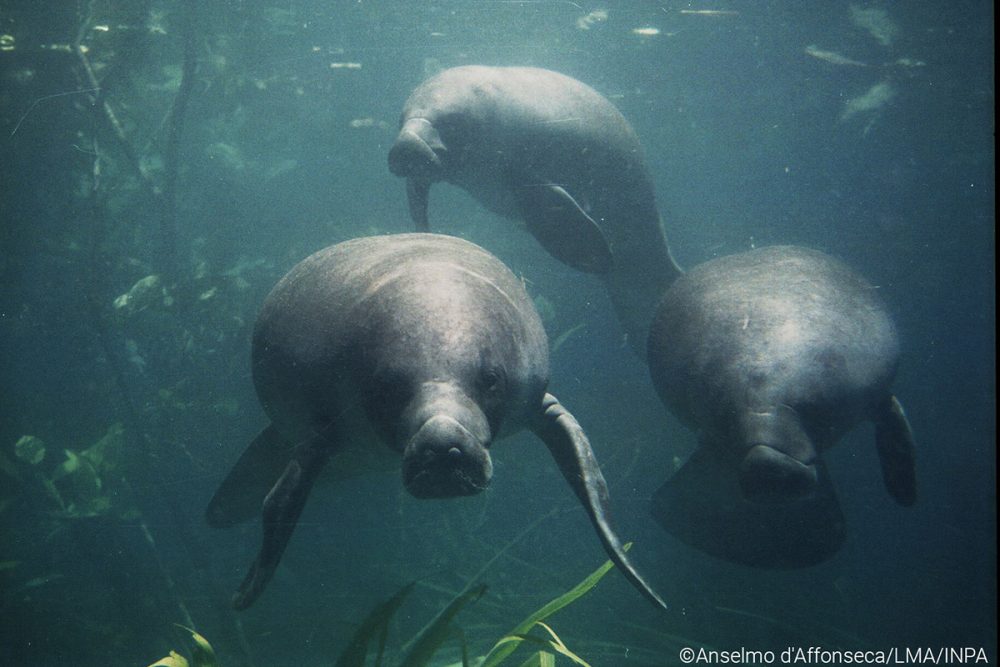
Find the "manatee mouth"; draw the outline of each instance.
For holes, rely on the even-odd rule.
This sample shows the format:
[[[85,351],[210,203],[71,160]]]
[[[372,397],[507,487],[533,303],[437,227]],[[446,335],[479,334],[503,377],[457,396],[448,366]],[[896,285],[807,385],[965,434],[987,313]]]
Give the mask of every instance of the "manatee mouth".
[[[420,498],[442,498],[477,494],[487,487],[492,475],[492,464],[487,448],[456,420],[448,416],[436,415],[426,421],[405,447],[403,457],[403,481],[406,488],[413,496]]]
[[[404,478],[405,487],[416,498],[442,498],[475,495],[483,491],[488,486],[488,482],[470,477],[465,471],[457,470],[442,472],[423,469],[416,471],[408,479]]]
[[[404,123],[388,156],[388,167],[395,176],[413,178],[429,181],[436,180],[443,167],[441,155],[446,149],[436,129],[428,120],[421,118],[411,118]]]
[[[787,503],[806,497],[816,489],[818,481],[817,466],[811,462],[802,462],[766,444],[756,444],[751,447],[739,465],[739,480],[742,493],[747,500],[763,503]]]

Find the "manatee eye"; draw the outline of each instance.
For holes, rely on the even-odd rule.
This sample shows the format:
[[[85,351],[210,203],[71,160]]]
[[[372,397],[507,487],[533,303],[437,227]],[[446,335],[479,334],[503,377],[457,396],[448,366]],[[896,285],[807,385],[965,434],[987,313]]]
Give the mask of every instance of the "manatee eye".
[[[377,412],[385,412],[385,406],[395,406],[404,404],[408,396],[413,391],[409,381],[405,374],[396,369],[385,367],[376,369],[373,374],[370,386],[369,395]]]
[[[481,371],[478,383],[478,387],[484,397],[491,398],[500,397],[504,393],[506,386],[506,379],[504,371],[501,367],[487,367]]]
[[[450,129],[456,127],[459,123],[460,115],[454,112],[445,112],[437,115],[434,119],[433,125],[437,128],[446,128]]]
[[[463,141],[468,136],[468,121],[463,114],[458,113],[448,112],[437,116],[434,120],[433,125],[445,147],[452,146]]]

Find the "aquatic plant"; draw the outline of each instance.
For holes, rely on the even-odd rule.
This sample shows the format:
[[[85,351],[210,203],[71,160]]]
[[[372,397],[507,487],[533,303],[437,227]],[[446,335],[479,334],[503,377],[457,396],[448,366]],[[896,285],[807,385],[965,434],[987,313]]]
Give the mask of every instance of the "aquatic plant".
[[[497,641],[486,655],[473,663],[469,659],[464,633],[450,623],[461,609],[484,594],[487,586],[481,585],[461,592],[406,646],[410,647],[399,667],[426,667],[437,651],[448,639],[457,637],[461,645],[463,667],[474,664],[484,667],[495,667],[503,662],[524,642],[543,648],[534,654],[522,666],[554,664],[554,655],[550,650],[565,656],[577,664],[587,666],[586,662],[569,649],[545,620],[589,592],[613,567],[613,563],[609,560],[570,590],[547,603],[524,619]],[[347,647],[337,660],[336,667],[364,667],[372,637],[378,636],[378,651],[373,665],[380,667],[383,663],[388,624],[414,586],[411,582],[390,598],[373,609],[361,624]],[[527,634],[537,626],[541,627],[548,633],[549,639]],[[625,546],[626,551],[631,547],[630,543]]]
[[[387,600],[375,607],[362,622],[353,636],[347,647],[341,654],[334,667],[348,667],[352,665],[363,665],[372,637],[378,636],[378,651],[375,664],[380,664],[385,650],[388,632],[388,625],[390,620],[404,600],[414,588],[416,582],[411,582]]]
[[[81,519],[110,514],[123,519],[133,519],[139,514],[131,499],[130,489],[124,479],[123,453],[125,448],[125,431],[121,422],[114,422],[95,443],[83,450],[63,449],[65,459],[53,467],[42,465],[48,455],[47,446],[40,438],[32,435],[21,436],[14,447],[17,463],[7,462],[0,466],[7,475],[14,479],[35,505],[49,508],[48,515],[58,519]]]
[[[412,639],[403,645],[398,653],[406,655],[396,664],[400,667],[431,667],[434,656],[447,641],[457,638],[461,649],[461,662],[448,667],[498,667],[524,643],[540,648],[522,663],[520,667],[554,667],[556,653],[583,667],[590,667],[586,661],[571,650],[546,621],[550,617],[587,593],[615,566],[608,560],[573,588],[537,609],[497,640],[485,656],[470,661],[465,633],[452,622],[461,610],[484,595],[487,585],[471,586],[458,594]],[[385,663],[389,624],[415,587],[417,582],[411,582],[372,609],[362,621],[335,663],[335,667],[365,667],[374,647],[374,667],[382,667]],[[148,667],[220,667],[210,644],[202,635],[184,625],[177,625],[191,633],[194,644],[191,662],[174,650]],[[527,634],[538,626],[549,636],[543,637]],[[631,548],[632,542],[624,546],[626,551]]]
[[[460,630],[451,626],[451,621],[460,610],[469,603],[480,598],[486,591],[486,585],[480,585],[459,595],[423,629],[412,643],[412,647],[400,664],[400,667],[425,667],[440,647],[448,638],[457,635],[461,641],[462,649],[462,666],[466,667],[469,663],[464,635]]]
[[[552,630],[545,625],[544,621],[588,592],[614,567],[611,561],[607,561],[573,588],[543,606],[528,616],[497,642],[487,655],[481,667],[495,667],[515,651],[521,642],[529,639],[527,633],[537,625],[542,625],[554,638],[549,644],[552,648],[559,650],[558,646],[568,651]],[[623,546],[626,551],[632,547],[631,542]],[[567,653],[560,650],[561,653],[570,657]],[[571,656],[575,661],[579,659],[575,656]]]
[[[172,649],[167,656],[153,663],[148,667],[219,667],[214,651],[210,643],[199,633],[185,626],[177,625],[181,628],[188,631],[194,644],[192,651],[192,660],[188,660]]]

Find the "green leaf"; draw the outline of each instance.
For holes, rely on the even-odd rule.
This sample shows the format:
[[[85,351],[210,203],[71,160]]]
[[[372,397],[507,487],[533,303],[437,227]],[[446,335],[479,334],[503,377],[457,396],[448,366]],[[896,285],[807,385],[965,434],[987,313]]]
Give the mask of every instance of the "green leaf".
[[[424,667],[440,646],[448,637],[450,633],[449,625],[454,616],[466,605],[482,596],[488,588],[484,585],[480,585],[456,597],[422,632],[416,640],[412,649],[399,667]]]
[[[520,667],[555,667],[555,656],[552,654],[545,651],[539,651],[538,653],[534,654],[525,661]]]
[[[548,630],[555,640],[548,640],[530,635],[510,635],[502,639],[501,642],[507,644],[514,642],[518,643],[525,642],[553,650],[567,657],[582,667],[591,667],[590,665],[567,647],[550,628],[544,624],[538,623]]]
[[[591,666],[568,648],[565,644],[558,636],[552,628],[542,621],[538,621],[537,624],[545,629],[550,634],[553,639],[551,643],[553,649],[557,651],[582,667],[589,667]]]
[[[375,607],[362,622],[352,637],[351,641],[338,658],[335,667],[363,667],[371,638],[377,634],[379,638],[378,656],[375,665],[380,665],[386,642],[388,625],[392,617],[407,596],[414,588],[416,582],[412,582],[399,590],[389,599]]]
[[[169,655],[150,665],[147,667],[189,667],[188,661],[182,656],[174,651],[170,651]]]
[[[34,466],[42,462],[45,456],[46,450],[44,441],[36,436],[30,435],[23,435],[15,444],[15,456],[20,460]]]
[[[460,636],[461,644],[461,649],[462,667],[470,667],[470,664],[468,651],[468,647],[464,632],[458,630]]]
[[[481,667],[494,667],[499,664],[515,651],[522,640],[517,636],[525,636],[529,630],[539,622],[544,620],[589,592],[614,566],[613,562],[608,560],[601,566],[568,592],[554,599],[530,615],[504,636],[488,653]],[[632,542],[623,546],[625,551],[631,548]]]
[[[193,667],[219,667],[214,651],[210,643],[204,637],[194,630],[179,624],[174,624],[178,627],[186,630],[190,633],[195,644],[192,654],[193,662]],[[186,667],[186,664],[180,667]]]
[[[60,465],[53,474],[53,479],[57,479],[76,472],[80,466],[80,460],[78,455],[71,450],[64,450],[67,458]]]

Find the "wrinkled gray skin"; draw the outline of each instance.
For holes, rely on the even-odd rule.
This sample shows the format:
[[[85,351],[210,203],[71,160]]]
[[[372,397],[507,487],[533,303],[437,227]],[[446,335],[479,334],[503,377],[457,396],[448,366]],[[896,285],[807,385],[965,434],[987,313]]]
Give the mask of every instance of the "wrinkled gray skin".
[[[493,469],[489,450],[495,437],[528,427],[543,440],[586,509],[608,553],[634,585],[656,604],[664,604],[632,567],[609,521],[607,488],[586,436],[575,419],[546,389],[548,378],[548,343],[541,322],[519,280],[499,260],[477,246],[456,238],[429,234],[406,234],[356,239],[327,248],[300,262],[275,286],[262,307],[253,335],[253,376],[258,395],[271,423],[245,452],[213,498],[206,513],[210,524],[222,528],[263,514],[263,542],[258,556],[233,601],[238,609],[249,607],[264,589],[279,562],[313,484],[329,458],[358,447],[380,447],[378,440],[402,455],[403,484],[419,499],[477,494],[489,484]]]
[[[716,259],[695,267],[667,291],[654,317],[648,347],[649,368],[660,398],[682,421],[699,430],[701,445],[691,458],[656,494],[652,513],[670,533],[705,551],[730,560],[765,567],[796,567],[818,563],[836,552],[844,539],[844,519],[819,454],[864,420],[875,422],[877,447],[887,490],[900,505],[912,505],[916,495],[913,436],[900,404],[890,392],[899,354],[896,330],[875,289],[841,263],[819,252],[781,245]]]
[[[663,291],[681,273],[670,253],[657,210],[653,187],[636,134],[620,112],[607,100],[585,84],[561,74],[538,68],[466,66],[445,70],[421,84],[409,97],[402,112],[400,132],[387,158],[393,174],[406,178],[411,215],[419,231],[428,231],[428,194],[431,183],[447,182],[464,189],[488,209],[507,218],[524,220],[529,230],[552,256],[580,270],[600,274],[606,281],[615,310],[633,348],[643,354],[650,317]]]

